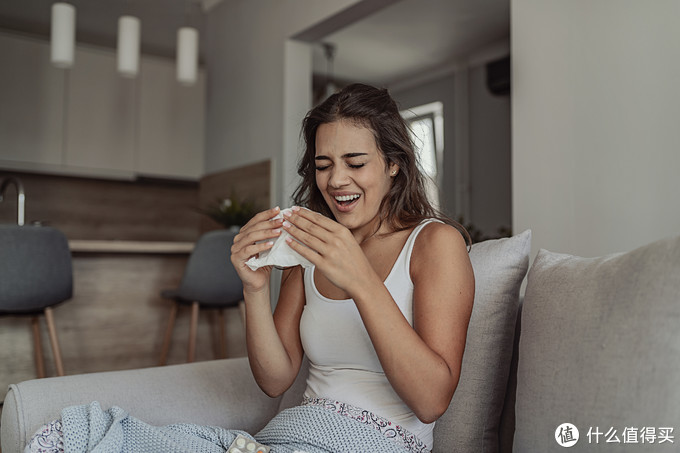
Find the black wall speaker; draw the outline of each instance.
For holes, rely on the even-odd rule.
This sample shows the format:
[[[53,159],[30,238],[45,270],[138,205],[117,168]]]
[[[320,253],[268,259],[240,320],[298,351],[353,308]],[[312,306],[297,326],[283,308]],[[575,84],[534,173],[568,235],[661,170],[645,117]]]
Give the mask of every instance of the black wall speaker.
[[[493,95],[500,96],[505,96],[510,94],[511,84],[511,73],[510,56],[508,56],[486,64],[486,80],[488,89]]]

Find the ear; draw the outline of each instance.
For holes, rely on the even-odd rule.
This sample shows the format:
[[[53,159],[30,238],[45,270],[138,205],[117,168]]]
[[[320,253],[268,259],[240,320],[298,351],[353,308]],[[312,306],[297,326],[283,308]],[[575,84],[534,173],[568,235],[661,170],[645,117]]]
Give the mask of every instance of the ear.
[[[399,168],[398,164],[395,163],[391,163],[389,166],[389,174],[391,177],[395,177],[398,173],[399,172]]]

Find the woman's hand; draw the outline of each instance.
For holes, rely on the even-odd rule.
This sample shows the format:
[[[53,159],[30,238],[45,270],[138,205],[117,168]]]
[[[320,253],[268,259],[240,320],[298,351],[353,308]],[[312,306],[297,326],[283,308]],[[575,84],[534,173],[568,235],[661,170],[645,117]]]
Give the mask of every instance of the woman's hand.
[[[257,214],[245,225],[235,237],[231,252],[231,261],[243,283],[244,292],[259,292],[268,287],[271,270],[270,266],[262,267],[254,271],[245,264],[250,258],[270,249],[273,245],[273,241],[281,234],[282,219],[272,219],[280,213],[280,208],[276,207]]]
[[[306,209],[294,207],[292,213],[284,212],[284,219],[283,228],[304,245],[300,244],[290,238],[286,238],[290,247],[312,263],[334,285],[351,295],[351,290],[367,280],[367,277],[376,276],[375,272],[366,257],[363,251],[350,231],[339,223],[320,214]]]

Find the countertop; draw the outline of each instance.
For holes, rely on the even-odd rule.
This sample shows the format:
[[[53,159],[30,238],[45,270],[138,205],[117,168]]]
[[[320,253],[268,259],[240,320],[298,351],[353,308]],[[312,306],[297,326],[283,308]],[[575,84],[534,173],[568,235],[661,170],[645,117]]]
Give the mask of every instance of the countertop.
[[[113,240],[69,240],[69,245],[72,252],[103,253],[133,253],[170,254],[184,253],[189,254],[193,251],[194,246],[194,242],[175,242],[153,241],[135,241]]]

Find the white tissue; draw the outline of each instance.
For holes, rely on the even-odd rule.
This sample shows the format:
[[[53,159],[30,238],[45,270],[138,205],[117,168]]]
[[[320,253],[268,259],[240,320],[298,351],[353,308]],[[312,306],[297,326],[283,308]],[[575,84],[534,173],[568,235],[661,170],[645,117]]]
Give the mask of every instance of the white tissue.
[[[291,237],[287,231],[282,230],[281,234],[275,241],[272,248],[259,254],[259,257],[252,257],[245,263],[250,269],[255,270],[263,266],[290,267],[300,265],[307,269],[314,265],[291,248],[286,241],[286,238]],[[281,211],[274,219],[283,217],[283,212],[291,212],[292,208],[288,208]]]

